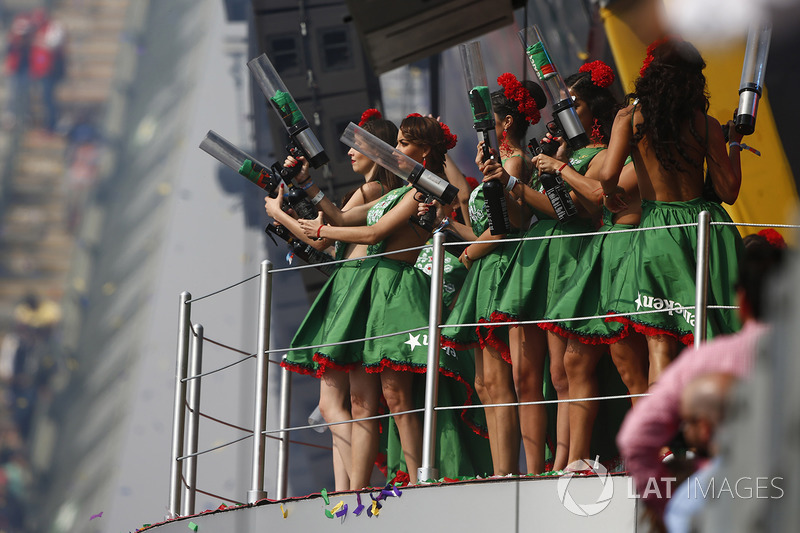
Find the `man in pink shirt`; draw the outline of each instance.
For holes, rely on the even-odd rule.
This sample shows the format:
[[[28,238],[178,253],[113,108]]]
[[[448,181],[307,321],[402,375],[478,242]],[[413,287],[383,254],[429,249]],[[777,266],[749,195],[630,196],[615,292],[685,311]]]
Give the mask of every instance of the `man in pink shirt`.
[[[663,463],[660,456],[661,450],[670,443],[679,431],[680,421],[680,399],[683,387],[695,377],[710,373],[725,373],[740,377],[748,376],[752,369],[759,342],[769,327],[761,322],[765,309],[763,302],[765,282],[782,262],[783,250],[770,245],[765,238],[754,236],[747,243],[740,265],[739,280],[737,284],[737,297],[743,328],[735,334],[717,337],[697,349],[687,348],[668,366],[648,392],[649,396],[641,399],[626,417],[617,437],[617,443],[628,472],[632,476],[638,493],[660,519],[668,499],[676,488],[673,475]]]

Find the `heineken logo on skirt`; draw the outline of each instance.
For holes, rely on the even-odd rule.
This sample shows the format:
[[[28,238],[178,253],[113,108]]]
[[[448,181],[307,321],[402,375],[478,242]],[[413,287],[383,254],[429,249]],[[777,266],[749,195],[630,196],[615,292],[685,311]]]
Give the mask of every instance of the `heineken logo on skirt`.
[[[412,352],[418,347],[428,347],[428,334],[419,334],[415,335],[410,333],[408,335],[409,339],[402,344],[409,345],[409,351]],[[441,348],[445,353],[453,357],[457,356],[455,348],[446,346]]]
[[[635,302],[637,311],[643,308],[647,309],[662,310],[666,311],[671,316],[676,315],[680,316],[689,324],[693,327],[695,326],[695,316],[692,310],[685,308],[681,303],[673,301],[669,299],[656,297],[638,292]]]

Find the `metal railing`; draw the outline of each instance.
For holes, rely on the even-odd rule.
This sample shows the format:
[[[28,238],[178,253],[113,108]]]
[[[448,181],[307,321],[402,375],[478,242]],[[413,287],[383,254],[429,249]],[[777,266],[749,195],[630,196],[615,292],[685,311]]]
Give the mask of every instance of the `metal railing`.
[[[169,497],[169,517],[194,514],[195,492],[210,494],[196,488],[197,459],[201,455],[253,438],[250,485],[247,494],[247,504],[268,497],[264,487],[265,480],[266,438],[278,439],[276,486],[276,499],[287,498],[289,454],[289,444],[321,446],[290,440],[289,432],[320,428],[413,413],[423,413],[423,453],[417,479],[424,480],[439,478],[434,463],[435,454],[436,412],[445,410],[513,406],[594,400],[627,399],[643,395],[628,395],[502,404],[436,406],[438,385],[442,302],[442,287],[445,243],[443,234],[436,233],[433,240],[433,264],[428,326],[372,337],[313,346],[269,349],[271,313],[272,280],[274,275],[316,266],[303,265],[277,269],[268,261],[262,261],[260,273],[228,287],[195,299],[186,291],[180,295]],[[290,427],[291,371],[282,367],[278,429],[267,429],[268,365],[280,363],[269,358],[270,354],[287,352],[291,349],[306,349],[360,342],[425,330],[428,334],[426,385],[424,408],[338,422]],[[191,304],[255,279],[259,279],[258,329],[257,352],[253,355],[205,337],[203,325],[191,325]],[[251,359],[256,361],[254,388],[255,394],[255,409],[252,430],[234,426],[200,412],[200,382],[203,377],[222,371]],[[796,228],[800,226],[789,225],[710,222],[709,212],[702,211],[697,223],[641,228],[622,229],[611,232],[592,232],[539,237],[524,237],[493,241],[498,243],[559,238],[584,238],[592,236],[683,227],[697,227],[698,237],[695,306],[683,306],[695,310],[694,342],[697,347],[706,337],[707,309],[732,309],[736,306],[709,306],[707,302],[709,258],[708,251],[710,225],[721,225]],[[248,433],[241,438],[201,451],[196,450],[200,416]],[[203,342],[209,342],[247,356],[228,365],[202,373]],[[509,326],[554,322],[547,320],[507,322],[484,322],[473,324],[449,324],[448,327]],[[665,312],[669,309],[559,319],[574,321]],[[368,257],[378,257],[399,253],[394,251]],[[426,245],[399,251],[422,250]],[[213,495],[227,501],[240,503],[234,499]],[[346,259],[332,263],[345,263],[353,259]],[[190,418],[186,424],[187,410]]]

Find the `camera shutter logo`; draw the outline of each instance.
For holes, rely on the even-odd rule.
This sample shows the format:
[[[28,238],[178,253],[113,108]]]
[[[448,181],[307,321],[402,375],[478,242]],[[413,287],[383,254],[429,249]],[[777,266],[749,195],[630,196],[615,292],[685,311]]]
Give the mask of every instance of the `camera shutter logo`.
[[[605,467],[596,460],[593,464],[585,460],[581,460],[572,463],[566,467],[570,470],[580,470],[584,472],[588,470],[597,475],[597,480],[602,484],[602,489],[594,503],[577,503],[571,495],[568,489],[573,477],[575,476],[575,472],[568,472],[559,478],[557,484],[557,488],[559,499],[563,506],[575,515],[587,517],[596,515],[605,509],[609,504],[613,495],[613,483]]]

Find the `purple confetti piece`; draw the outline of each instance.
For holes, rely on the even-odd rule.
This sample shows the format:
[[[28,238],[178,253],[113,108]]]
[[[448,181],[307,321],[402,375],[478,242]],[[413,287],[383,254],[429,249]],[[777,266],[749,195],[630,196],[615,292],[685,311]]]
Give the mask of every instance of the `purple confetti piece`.
[[[348,510],[348,506],[349,505],[345,504],[342,509],[337,512],[336,515],[338,517],[343,517],[347,514]]]
[[[362,504],[359,504],[353,512],[354,515],[358,516],[362,513],[365,508],[366,507]]]
[[[371,507],[367,507],[367,516],[371,518],[373,516],[372,507],[370,506]]]
[[[396,497],[400,497],[402,493],[396,486],[393,486],[392,488],[394,493]]]

